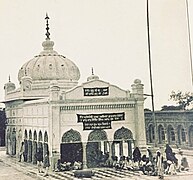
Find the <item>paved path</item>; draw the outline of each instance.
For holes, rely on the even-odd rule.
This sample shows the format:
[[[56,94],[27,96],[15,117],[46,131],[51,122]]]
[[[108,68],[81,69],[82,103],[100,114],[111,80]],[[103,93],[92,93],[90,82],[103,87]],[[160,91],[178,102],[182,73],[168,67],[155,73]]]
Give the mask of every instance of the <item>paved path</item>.
[[[16,158],[13,158],[5,154],[5,151],[0,151],[0,179],[5,180],[30,180],[34,179],[41,180],[57,180],[62,179],[71,180],[75,180],[79,179],[74,177],[74,173],[72,171],[58,172],[50,172],[49,176],[47,177],[43,177],[43,174],[37,174],[37,167],[34,165],[27,163],[22,162],[18,162]],[[92,170],[94,170],[95,174],[92,178],[80,178],[83,180],[124,180],[128,179],[135,180],[149,180],[158,179],[158,177],[146,176],[142,174],[139,172],[133,172],[125,170],[118,171],[114,169],[110,168],[96,168]],[[190,166],[190,171],[188,172],[184,172],[176,174],[178,175],[169,176],[165,176],[164,179],[169,180],[189,180],[193,179],[193,159],[192,152],[187,152],[191,155],[189,157],[188,155],[188,159]]]

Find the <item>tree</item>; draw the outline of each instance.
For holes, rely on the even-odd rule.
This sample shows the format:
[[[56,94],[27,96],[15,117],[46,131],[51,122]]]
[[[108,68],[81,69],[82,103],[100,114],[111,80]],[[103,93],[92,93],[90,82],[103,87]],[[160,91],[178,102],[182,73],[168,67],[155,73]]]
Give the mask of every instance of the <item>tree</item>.
[[[182,109],[184,110],[192,103],[193,99],[193,93],[188,92],[184,93],[181,91],[177,91],[179,92],[172,91],[170,97],[171,100],[176,101],[176,102],[181,108]]]
[[[165,111],[174,110],[182,110],[182,107],[180,106],[174,106],[172,105],[170,106],[165,105],[161,107],[161,111]]]

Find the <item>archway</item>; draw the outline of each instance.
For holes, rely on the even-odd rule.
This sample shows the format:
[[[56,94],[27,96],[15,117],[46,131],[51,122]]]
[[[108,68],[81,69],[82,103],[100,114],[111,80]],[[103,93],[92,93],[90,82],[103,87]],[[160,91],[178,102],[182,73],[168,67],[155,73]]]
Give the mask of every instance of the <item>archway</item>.
[[[87,166],[90,168],[94,167],[98,167],[99,166],[102,159],[101,159],[103,155],[107,150],[107,135],[105,131],[103,130],[94,130],[89,134],[88,138],[88,142],[86,147],[87,159]]]
[[[11,154],[14,155],[16,155],[16,132],[15,128],[13,128],[11,138],[11,143],[12,149],[11,147],[12,151]]]
[[[40,149],[41,153],[42,151],[42,155],[44,158],[43,153],[43,139],[41,130],[40,130],[38,135],[38,139],[37,148]]]
[[[165,134],[164,127],[161,125],[159,125],[158,128],[158,142],[159,144],[163,144],[164,142],[162,141],[165,141]]]
[[[29,134],[28,147],[28,162],[32,162],[32,132],[30,129]]]
[[[64,133],[62,137],[61,150],[60,148],[61,154],[61,162],[68,162],[75,163],[73,162],[78,161],[82,162],[83,160],[83,149],[81,140],[81,136],[79,132],[75,130],[71,129],[70,130]]]
[[[7,129],[6,136],[6,142],[7,146],[6,153],[11,155],[11,146],[10,133],[10,129]]]
[[[153,124],[150,124],[148,128],[148,137],[149,143],[153,143],[155,139],[155,133],[154,129]]]
[[[174,129],[172,125],[169,125],[167,131],[168,139],[168,143],[171,144],[175,144],[175,134]]]
[[[28,137],[27,130],[25,130],[24,133],[24,162],[27,162],[28,150]]]
[[[47,131],[45,131],[44,136],[44,157],[46,153],[47,155],[48,150],[49,152],[48,143],[48,136]]]
[[[185,142],[186,142],[186,134],[184,129],[182,125],[178,125],[177,129],[177,133],[178,143],[180,145]]]
[[[193,126],[192,124],[189,128],[189,134],[188,132],[189,136],[189,143],[190,147],[193,147]]]
[[[113,155],[118,157],[123,156],[127,157],[128,156],[132,157],[132,150],[134,146],[133,141],[133,136],[132,132],[128,129],[124,127],[121,127],[121,128],[116,131],[115,130],[114,136],[113,151]]]
[[[37,160],[35,156],[37,152],[37,136],[36,129],[33,134],[33,142],[32,155],[32,160],[33,164],[36,164],[37,162]]]

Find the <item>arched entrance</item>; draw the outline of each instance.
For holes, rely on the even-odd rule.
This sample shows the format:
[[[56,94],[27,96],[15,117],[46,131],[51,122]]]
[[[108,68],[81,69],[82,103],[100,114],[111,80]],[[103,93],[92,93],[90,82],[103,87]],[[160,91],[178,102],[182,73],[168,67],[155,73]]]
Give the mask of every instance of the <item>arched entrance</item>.
[[[7,146],[6,151],[7,154],[11,154],[10,150],[11,148],[10,149],[11,145],[10,136],[10,131],[11,130],[7,129],[6,136],[6,142]]]
[[[28,159],[27,157],[28,161],[28,162],[32,162],[32,133],[30,129],[29,134],[28,147]]]
[[[174,129],[172,125],[169,125],[167,131],[168,139],[168,143],[171,144],[175,144],[175,134]]]
[[[36,164],[37,163],[37,159],[36,159],[35,155],[37,152],[37,135],[36,131],[34,131],[33,136],[33,146],[32,150],[33,148],[32,153],[32,160],[33,164]]]
[[[60,148],[61,154],[61,162],[68,162],[75,163],[73,162],[78,161],[82,162],[83,160],[83,149],[81,140],[81,136],[79,132],[75,130],[71,129],[70,130],[63,134],[62,138],[61,149]]]
[[[16,155],[16,131],[14,127],[12,132],[11,139],[11,143],[12,149],[11,147],[12,151],[11,154],[14,155]]]
[[[149,143],[153,143],[155,139],[155,133],[154,129],[153,124],[150,124],[148,128],[148,139]]]
[[[47,155],[48,150],[49,152],[48,143],[48,137],[47,130],[44,134],[44,157],[46,153]]]
[[[180,145],[185,142],[186,142],[186,134],[184,129],[182,125],[179,125],[177,128],[177,132],[178,144]]]
[[[133,141],[133,137],[132,132],[128,129],[124,127],[121,128],[116,131],[115,130],[114,136],[113,151],[113,155],[118,157],[123,156],[127,157],[128,156],[132,157],[132,149],[134,146]]]
[[[89,134],[88,138],[88,142],[86,147],[87,159],[87,165],[89,168],[96,167],[100,166],[100,162],[102,161],[102,157],[107,150],[107,135],[105,131],[103,130],[94,130]]]
[[[24,162],[27,162],[28,150],[28,137],[27,130],[25,130],[24,133]]]
[[[192,124],[189,128],[189,134],[188,132],[189,136],[189,146],[192,147],[193,147],[193,126]]]
[[[159,125],[158,128],[158,142],[159,144],[163,144],[164,142],[162,141],[165,141],[165,134],[164,127],[161,125]]]
[[[43,155],[43,140],[42,133],[40,130],[38,136],[38,141],[37,148],[41,151],[42,155]],[[44,157],[45,156],[43,156],[43,157]]]

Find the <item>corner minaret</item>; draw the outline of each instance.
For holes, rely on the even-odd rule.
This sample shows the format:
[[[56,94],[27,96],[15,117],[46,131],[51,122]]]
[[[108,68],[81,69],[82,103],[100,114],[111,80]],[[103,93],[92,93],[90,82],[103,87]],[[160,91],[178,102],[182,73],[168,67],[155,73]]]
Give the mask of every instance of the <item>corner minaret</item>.
[[[4,86],[5,94],[5,96],[10,92],[16,89],[16,88],[15,84],[11,82],[11,79],[9,74],[8,83],[7,82]]]

